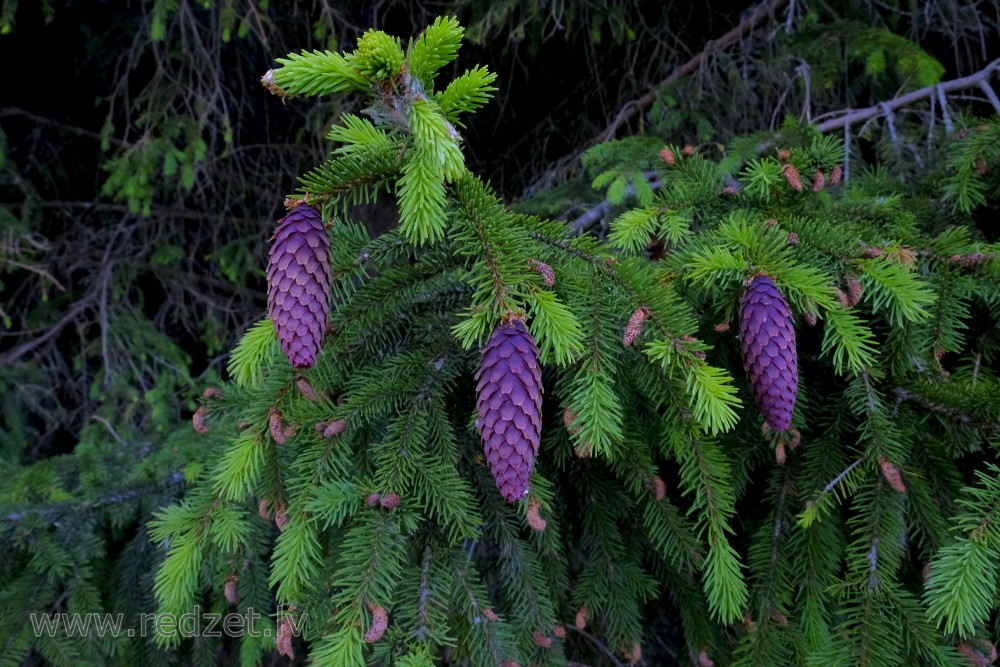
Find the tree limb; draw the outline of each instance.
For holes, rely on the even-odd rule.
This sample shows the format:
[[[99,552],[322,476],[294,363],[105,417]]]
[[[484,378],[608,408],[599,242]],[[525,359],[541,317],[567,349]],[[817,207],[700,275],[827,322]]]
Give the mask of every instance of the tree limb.
[[[964,425],[991,435],[1000,434],[1000,424],[984,421],[973,414],[964,412],[956,408],[939,403],[917,393],[908,390],[902,387],[895,387],[892,391],[899,401],[912,402],[929,411],[943,416]]]
[[[70,307],[57,322],[50,327],[45,333],[5,353],[0,356],[0,364],[7,365],[15,362],[28,353],[60,333],[64,327],[72,321],[90,305],[92,298],[88,296]]]
[[[682,78],[699,70],[712,55],[736,43],[750,33],[761,23],[788,2],[788,0],[770,0],[757,6],[748,17],[718,39],[710,41],[705,45],[704,49],[689,60],[675,68],[665,79],[654,85],[650,91],[641,97],[625,104],[614,119],[588,146],[591,146],[605,142],[613,138],[619,128],[638,113],[652,104],[662,89]]]
[[[991,75],[1000,68],[1000,59],[996,59],[981,70],[971,75],[926,87],[900,96],[890,100],[860,110],[845,110],[843,115],[816,125],[815,129],[821,133],[825,133],[867,120],[874,117],[912,104],[936,94],[943,101],[943,94],[975,86],[988,86],[988,81]]]

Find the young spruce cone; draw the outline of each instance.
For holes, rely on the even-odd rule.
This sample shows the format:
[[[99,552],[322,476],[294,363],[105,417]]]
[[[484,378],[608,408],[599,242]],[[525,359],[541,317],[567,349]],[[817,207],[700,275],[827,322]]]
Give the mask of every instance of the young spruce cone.
[[[744,366],[755,402],[764,415],[766,423],[775,431],[783,431],[789,428],[795,403],[798,382],[796,340],[788,305],[770,278],[758,274],[752,281],[740,305],[740,329]]]
[[[268,284],[268,310],[278,339],[293,368],[311,368],[314,364],[325,333],[330,305],[330,291],[331,277],[329,240],[319,213],[309,205],[299,205],[291,210],[279,223],[274,235],[267,274]]]
[[[479,416],[477,426],[484,443],[484,452],[499,490],[507,502],[514,502],[526,495],[540,440],[542,391],[541,370],[537,362],[538,349],[533,338],[520,321],[500,323],[482,352],[481,366],[476,375]]]

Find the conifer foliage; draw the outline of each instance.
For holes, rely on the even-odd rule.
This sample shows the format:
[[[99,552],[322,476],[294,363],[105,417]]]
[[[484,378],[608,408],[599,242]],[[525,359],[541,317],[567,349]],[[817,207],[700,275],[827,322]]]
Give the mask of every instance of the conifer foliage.
[[[844,144],[792,127],[778,137],[790,147],[764,156],[745,149],[714,162],[697,149],[640,138],[598,146],[583,161],[620,213],[610,224],[607,242],[511,209],[464,166],[461,117],[489,101],[496,75],[476,66],[443,85],[437,75],[455,57],[464,33],[456,20],[443,18],[406,46],[382,32],[368,31],[349,54],[319,51],[291,54],[263,79],[269,90],[288,97],[359,93],[369,98],[365,116],[345,114],[328,135],[337,145],[331,158],[305,175],[272,248],[270,316],[247,332],[231,357],[232,382],[206,402],[197,422],[218,453],[180,503],[158,512],[151,534],[167,553],[154,582],[161,610],[183,614],[205,590],[237,607],[280,605],[270,637],[244,637],[240,660],[249,665],[274,648],[321,665],[557,665],[582,652],[635,664],[651,641],[649,615],[671,602],[692,664],[964,665],[965,650],[983,646],[996,592],[996,475],[964,481],[958,459],[995,444],[998,382],[989,366],[996,333],[971,321],[975,301],[994,323],[1000,267],[993,245],[906,209],[897,183],[876,172],[838,184]],[[345,205],[386,192],[396,195],[400,227],[374,239],[343,215]],[[964,513],[953,526],[941,514],[959,501]],[[653,239],[669,250],[661,262],[646,251]],[[771,428],[762,434],[759,412],[744,407],[751,396]],[[660,180],[656,191],[645,178],[652,167]],[[930,562],[926,588],[918,571]]]

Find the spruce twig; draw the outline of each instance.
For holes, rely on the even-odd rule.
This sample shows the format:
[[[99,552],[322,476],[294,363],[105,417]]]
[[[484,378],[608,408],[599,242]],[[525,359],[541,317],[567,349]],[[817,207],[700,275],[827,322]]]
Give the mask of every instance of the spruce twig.
[[[985,421],[970,413],[939,403],[919,394],[900,387],[896,387],[892,390],[898,400],[912,402],[930,411],[947,417],[962,424],[993,435],[1000,434],[1000,424]]]

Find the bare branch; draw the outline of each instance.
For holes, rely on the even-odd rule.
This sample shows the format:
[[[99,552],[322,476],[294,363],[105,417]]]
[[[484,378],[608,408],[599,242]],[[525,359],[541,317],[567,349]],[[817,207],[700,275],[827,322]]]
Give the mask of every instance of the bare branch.
[[[923,88],[866,108],[851,111],[837,118],[818,124],[815,129],[822,133],[852,125],[909,105],[937,94],[947,130],[952,132],[952,123],[947,111],[944,95],[947,93],[979,85],[983,82],[987,82],[992,74],[1000,68],[1000,58],[974,74]]]
[[[0,356],[0,364],[6,365],[14,363],[22,357],[60,333],[64,327],[77,318],[90,304],[91,297],[87,297],[77,302],[66,311],[60,319],[39,336],[11,350]]]
[[[684,77],[697,71],[707,62],[712,55],[729,47],[738,42],[781,8],[789,0],[770,0],[757,6],[748,17],[718,39],[709,41],[701,52],[677,67],[664,79],[653,86],[651,90],[640,98],[630,101],[622,107],[615,118],[588,146],[599,144],[614,138],[618,129],[641,111],[651,105],[656,99],[662,89]]]

